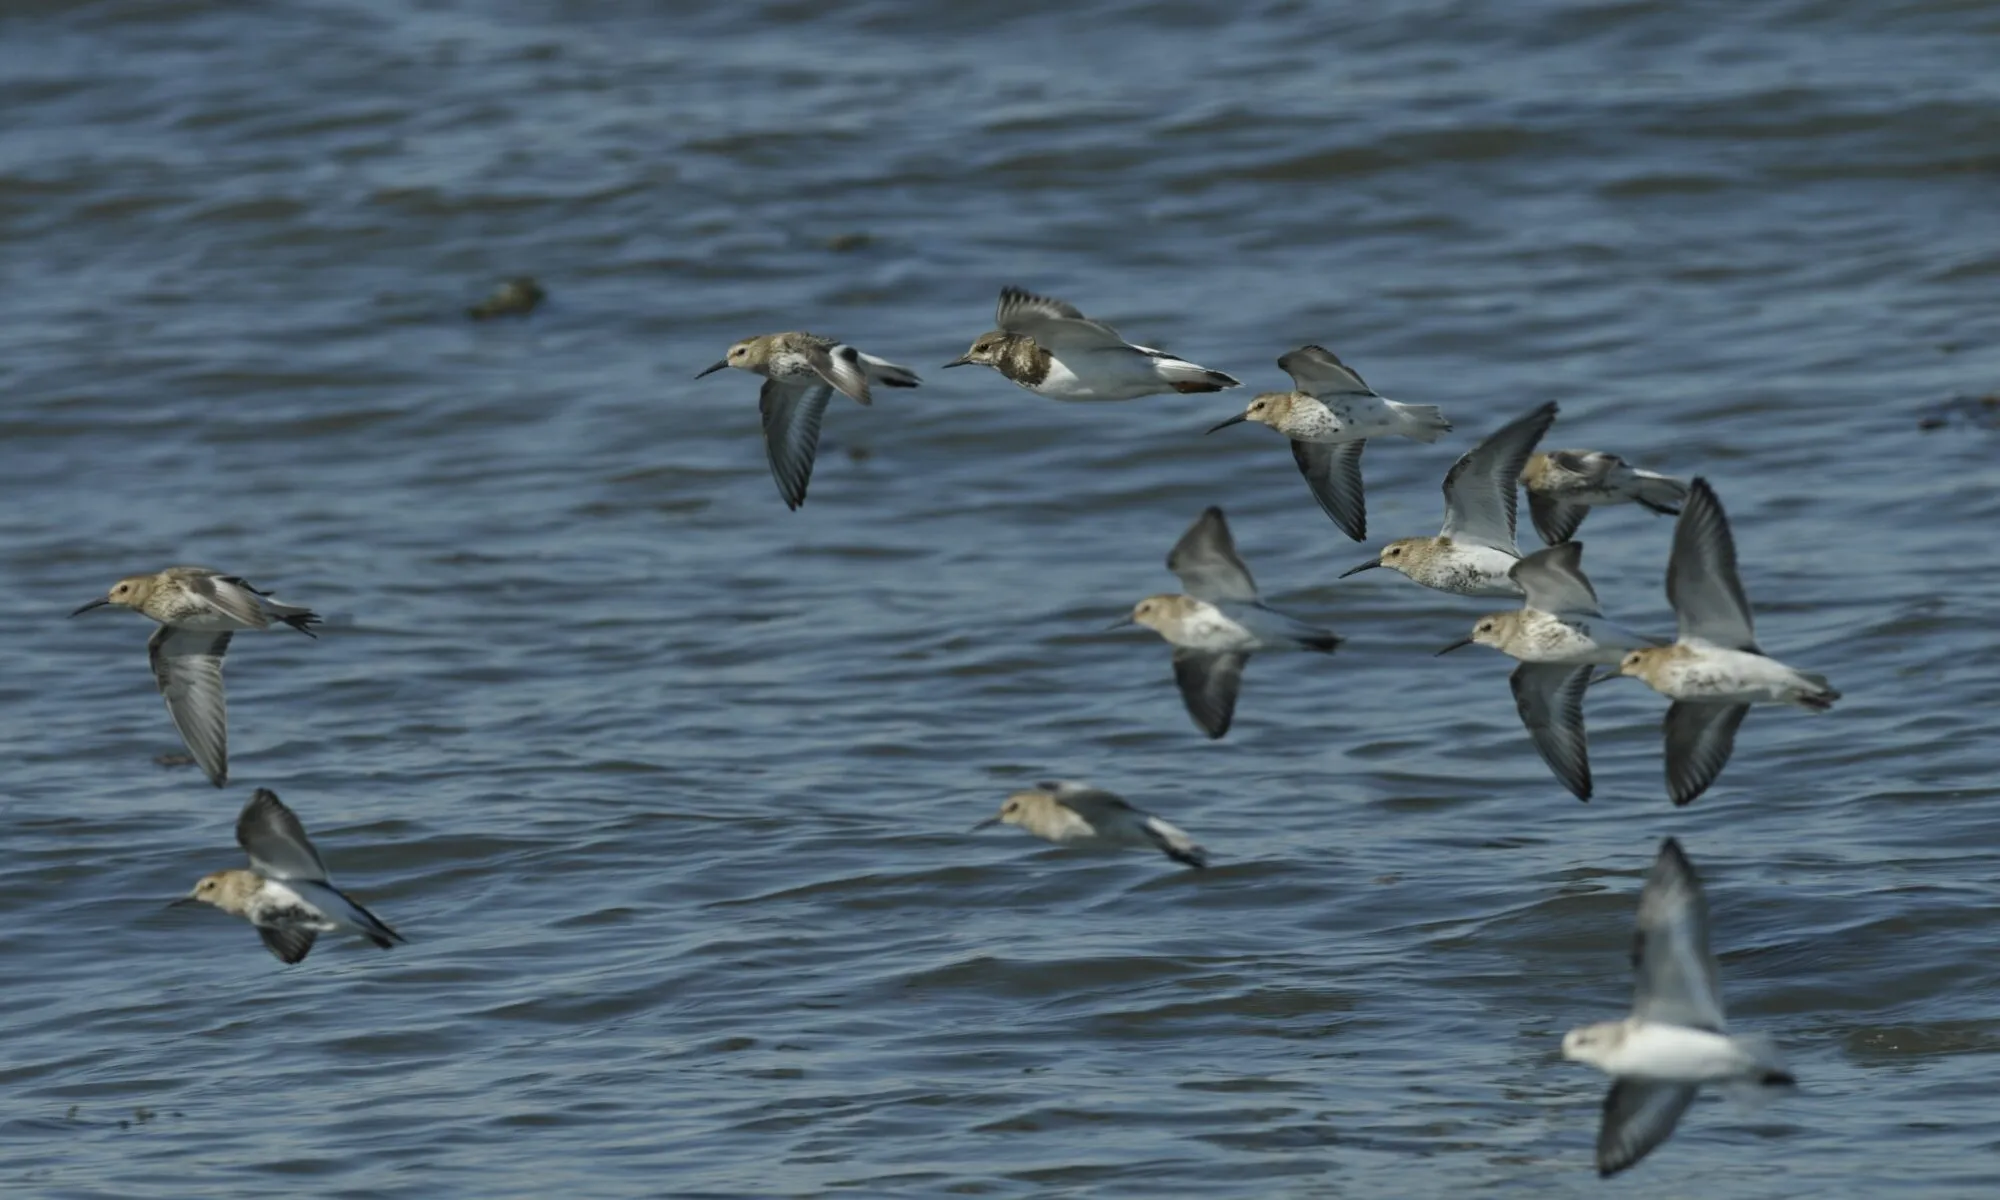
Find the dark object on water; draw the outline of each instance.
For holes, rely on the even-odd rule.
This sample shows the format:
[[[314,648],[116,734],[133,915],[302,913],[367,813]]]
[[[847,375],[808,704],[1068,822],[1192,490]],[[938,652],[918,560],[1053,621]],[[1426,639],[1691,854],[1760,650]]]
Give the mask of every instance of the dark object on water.
[[[545,297],[545,291],[533,277],[517,277],[504,282],[482,302],[468,309],[468,315],[475,320],[484,320],[502,316],[528,315]]]
[[[164,768],[178,768],[194,765],[197,760],[190,754],[174,752],[156,755],[154,759],[155,764]]]
[[[1955,423],[1963,423],[1986,429],[2000,429],[2000,393],[1991,393],[1981,396],[1959,395],[1927,409],[1919,418],[1918,427],[1924,430],[1942,428]]]

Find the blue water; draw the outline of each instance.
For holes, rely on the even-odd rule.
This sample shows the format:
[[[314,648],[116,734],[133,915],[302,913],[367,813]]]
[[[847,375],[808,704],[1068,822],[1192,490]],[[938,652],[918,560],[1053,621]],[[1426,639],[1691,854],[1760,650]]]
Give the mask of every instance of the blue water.
[[[1629,1196],[1972,1196],[1995,1188],[2000,815],[1991,765],[2000,695],[1997,434],[1962,423],[1919,429],[1932,405],[1999,391],[2000,8],[1949,3],[1229,5],[1175,2],[586,5],[345,2],[8,4],[0,16],[0,555],[15,618],[1,628],[0,1191],[11,1196],[1588,1196],[1602,1076],[1559,1058],[1562,1031],[1624,1012],[1635,893],[1662,835],[1680,836],[1707,881],[1731,1018],[1780,1042],[1804,1086],[1752,1113],[1711,1097],[1615,1189]],[[1632,684],[1590,694],[1595,801],[1579,805],[1547,774],[1519,727],[1498,655],[1430,656],[1491,607],[1344,570],[1368,555],[1324,520],[1268,430],[1201,431],[1284,379],[1272,360],[1306,340],[1330,345],[1390,397],[1443,406],[1457,434],[1368,452],[1370,529],[1382,538],[1434,531],[1443,471],[1475,438],[1547,399],[1563,408],[1551,445],[1596,447],[1715,484],[1732,518],[1763,646],[1846,693],[1832,715],[1757,711],[1716,789],[1683,811],[1664,799],[1656,697]],[[139,617],[65,614],[121,577],[179,561],[222,566],[328,616],[325,637],[243,636],[230,652],[231,785],[151,761],[180,748],[147,676]],[[1158,639],[1103,626],[1171,579],[1165,551],[1205,506],[1220,503],[1270,600],[1349,638],[1339,654],[1254,660],[1230,737],[1209,744],[1186,721]],[[1002,284],[1035,288],[1247,383],[1245,391],[1084,407],[1041,401],[986,370],[937,371],[981,332]],[[413,942],[388,954],[330,939],[290,969],[219,913],[162,907],[204,872],[238,864],[234,815],[259,785],[299,811],[340,882]],[[926,386],[831,409],[809,502],[788,514],[765,471],[750,376],[691,377],[740,336],[803,327],[922,372]],[[1009,830],[966,833],[1013,789],[1052,775],[1110,787],[1196,833],[1216,865],[1058,851]],[[1625,507],[1589,519],[1586,563],[1610,614],[1663,633],[1669,521]],[[463,308],[521,273],[550,290],[531,318],[475,324]]]

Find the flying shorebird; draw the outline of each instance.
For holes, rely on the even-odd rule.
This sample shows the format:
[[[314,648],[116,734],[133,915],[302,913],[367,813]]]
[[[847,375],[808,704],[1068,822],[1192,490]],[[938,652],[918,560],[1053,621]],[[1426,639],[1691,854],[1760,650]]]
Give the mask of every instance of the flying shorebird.
[[[148,642],[149,658],[158,689],[187,748],[215,786],[223,787],[227,780],[226,704],[222,676],[223,659],[234,631],[267,629],[276,620],[312,637],[311,627],[321,619],[307,608],[281,604],[240,577],[198,567],[181,566],[119,580],[105,596],[78,607],[71,616],[105,606],[127,607],[161,624]]]
[[[1498,430],[1461,457],[1448,472],[1443,485],[1447,512],[1438,536],[1405,538],[1387,543],[1378,555],[1342,573],[1342,578],[1376,567],[1388,567],[1429,588],[1463,595],[1519,597],[1524,593],[1508,574],[1520,557],[1515,536],[1518,477],[1532,451],[1557,415],[1557,404],[1549,402]]]
[[[1158,851],[1176,861],[1198,869],[1207,866],[1206,852],[1182,830],[1159,817],[1138,808],[1113,793],[1071,781],[1038,782],[1033,789],[1010,794],[997,815],[972,827],[976,831],[1002,824],[1017,826],[1040,838],[1062,846],[1089,849],[1139,848]]]
[[[944,366],[988,365],[1024,389],[1052,399],[1074,401],[1119,401],[1165,392],[1206,393],[1241,386],[1237,379],[1152,348],[1128,343],[1111,326],[1086,318],[1074,305],[1011,287],[1003,288],[997,305],[996,330],[978,336],[966,353]]]
[[[296,816],[272,791],[259,788],[242,811],[236,826],[237,839],[250,861],[250,869],[227,869],[204,876],[189,894],[174,904],[206,903],[252,922],[265,946],[284,963],[293,965],[308,955],[319,933],[343,931],[362,936],[384,950],[406,940],[331,883],[327,869]]]
[[[1828,710],[1840,696],[1823,675],[1799,671],[1765,655],[1755,641],[1750,607],[1741,585],[1732,533],[1724,511],[1706,479],[1696,478],[1676,526],[1666,582],[1667,592],[1678,621],[1678,639],[1670,645],[1632,650],[1621,661],[1618,674],[1636,677],[1673,700],[1664,718],[1665,764],[1669,795],[1675,805],[1688,805],[1713,783],[1731,757],[1736,732],[1753,704],[1789,704],[1815,712]]]
[[[1307,345],[1283,355],[1277,364],[1294,379],[1293,391],[1264,393],[1252,398],[1244,412],[1211,427],[1209,434],[1242,422],[1263,423],[1290,439],[1295,462],[1322,510],[1354,541],[1366,540],[1366,512],[1360,460],[1368,438],[1401,435],[1429,444],[1453,428],[1436,406],[1402,404],[1379,395],[1333,353],[1316,345]]]
[[[1617,455],[1593,450],[1567,449],[1537,453],[1529,459],[1519,479],[1527,492],[1532,521],[1545,543],[1553,545],[1570,540],[1592,507],[1634,502],[1659,515],[1678,515],[1688,487],[1679,479],[1632,467]]]
[[[1577,799],[1589,801],[1592,791],[1582,704],[1595,665],[1616,665],[1630,649],[1659,644],[1603,619],[1595,593],[1580,566],[1583,543],[1567,542],[1531,554],[1511,567],[1510,576],[1527,597],[1520,610],[1489,614],[1478,619],[1470,636],[1441,649],[1439,656],[1473,643],[1491,646],[1520,661],[1509,679],[1519,715],[1544,762]]]
[[[1244,665],[1253,652],[1306,650],[1332,654],[1342,639],[1329,631],[1306,624],[1263,605],[1249,571],[1237,553],[1221,508],[1209,507],[1175,545],[1167,560],[1168,569],[1181,579],[1187,594],[1158,594],[1140,601],[1129,616],[1112,627],[1135,623],[1152,628],[1176,648],[1173,658],[1176,680],[1191,718],[1211,739],[1223,737],[1230,727]]]
[[[696,375],[697,379],[731,366],[762,376],[766,379],[760,391],[759,408],[771,473],[788,508],[796,511],[804,502],[814,465],[821,424],[832,393],[836,389],[864,406],[871,404],[871,384],[914,388],[921,382],[913,371],[825,337],[803,332],[786,332],[749,337],[733,344],[724,358]]]
[[[1631,1167],[1666,1140],[1705,1082],[1762,1088],[1789,1086],[1796,1082],[1766,1038],[1727,1033],[1716,960],[1710,946],[1708,912],[1700,880],[1675,839],[1665,839],[1641,893],[1632,957],[1636,983],[1631,1017],[1580,1027],[1564,1035],[1563,1057],[1599,1067],[1615,1080],[1604,1100],[1595,1160],[1599,1174],[1607,1177]]]

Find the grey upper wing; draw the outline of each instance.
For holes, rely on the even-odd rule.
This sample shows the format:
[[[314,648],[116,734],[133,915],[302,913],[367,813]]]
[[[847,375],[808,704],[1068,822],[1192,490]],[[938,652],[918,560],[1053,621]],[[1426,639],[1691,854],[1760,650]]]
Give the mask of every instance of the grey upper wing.
[[[1613,1083],[1605,1099],[1596,1150],[1596,1165],[1600,1177],[1608,1177],[1636,1164],[1670,1136],[1681,1116],[1697,1096],[1698,1088],[1690,1084],[1654,1082],[1624,1077]]]
[[[328,877],[326,868],[296,815],[271,790],[259,788],[239,815],[236,830],[237,839],[258,874],[279,880],[324,883]]]
[[[1644,1020],[1723,1033],[1725,1026],[1716,961],[1710,946],[1708,913],[1701,882],[1674,838],[1664,841],[1642,890],[1632,955],[1635,974],[1634,1017]]]
[[[1246,566],[1238,555],[1223,512],[1219,507],[1210,506],[1174,545],[1167,559],[1168,569],[1181,579],[1188,595],[1204,601],[1254,603],[1258,598],[1256,586]]]
[[[1026,335],[1043,348],[1060,355],[1061,349],[1133,349],[1116,330],[1104,323],[1087,318],[1075,307],[1062,301],[1009,287],[1002,290],[996,312],[996,325],[1004,332]]]
[[[1523,663],[1511,675],[1510,682],[1520,718],[1537,750],[1559,781],[1579,799],[1587,802],[1593,793],[1583,715],[1583,698],[1593,672],[1593,666],[1552,663]]]
[[[821,424],[833,390],[829,384],[799,384],[767,379],[761,390],[759,406],[771,473],[788,508],[795,510],[804,502],[812,474]]]
[[[1188,712],[1198,726],[1212,739],[1223,737],[1230,727],[1247,655],[1232,653],[1214,653],[1177,648],[1173,657],[1176,679]]]
[[[1524,607],[1561,616],[1574,615],[1600,615],[1599,602],[1580,564],[1583,543],[1563,542],[1536,552],[1522,559],[1509,569],[1509,575],[1523,590],[1525,598]]]
[[[1363,440],[1332,444],[1291,441],[1291,447],[1295,460],[1313,495],[1323,510],[1344,533],[1357,542],[1367,538],[1365,496],[1361,472],[1361,456],[1368,442]]]
[[[269,617],[259,599],[262,594],[240,577],[205,574],[192,577],[187,582],[190,589],[218,611],[250,628],[261,629],[268,627]]]
[[[1669,706],[1663,722],[1665,768],[1670,799],[1678,806],[1685,806],[1707,790],[1725,767],[1733,751],[1734,738],[1749,709],[1747,705],[1678,700]]]
[[[222,674],[223,659],[232,635],[228,632],[197,631],[162,625],[148,641],[149,660],[157,683],[173,722],[188,749],[215,787],[225,786],[227,779],[226,702]]]
[[[1071,785],[1058,789],[1043,788],[1053,792],[1061,803],[1075,812],[1095,828],[1102,828],[1107,815],[1116,811],[1137,811],[1130,803],[1118,795],[1096,788]]]
[[[1297,390],[1309,396],[1333,395],[1342,393],[1376,395],[1354,370],[1325,348],[1309,344],[1282,355],[1276,364],[1292,377]]]
[[[1553,545],[1569,541],[1590,511],[1588,506],[1563,502],[1530,490],[1528,497],[1531,518],[1539,535],[1546,544]]]
[[[1680,639],[1699,638],[1720,646],[1757,652],[1750,608],[1738,575],[1736,553],[1728,520],[1707,480],[1695,478],[1676,524],[1667,578],[1668,597],[1678,619]]]
[[[1514,552],[1518,479],[1536,445],[1555,419],[1558,406],[1552,401],[1499,429],[1460,458],[1448,472],[1443,487],[1447,509],[1440,536]]]

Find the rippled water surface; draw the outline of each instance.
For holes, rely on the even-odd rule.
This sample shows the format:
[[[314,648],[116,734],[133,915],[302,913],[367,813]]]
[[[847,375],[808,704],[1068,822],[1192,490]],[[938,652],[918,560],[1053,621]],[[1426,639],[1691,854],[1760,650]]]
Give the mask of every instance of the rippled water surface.
[[[1960,3],[1242,5],[1140,0],[611,5],[334,0],[274,6],[125,1],[0,7],[0,557],[14,616],[1,631],[0,1190],[10,1196],[1587,1196],[1602,1076],[1559,1059],[1562,1030],[1623,1012],[1635,891],[1661,836],[1679,835],[1707,878],[1732,1016],[1780,1038],[1805,1086],[1764,1110],[1704,1099],[1668,1145],[1612,1187],[1629,1196],[1969,1196],[2000,1185],[1995,946],[1998,434],[1961,423],[1920,430],[1926,407],[2000,390],[2000,8]],[[1376,571],[1314,508],[1279,439],[1253,426],[1202,436],[1249,391],[1085,407],[1041,401],[982,368],[947,372],[1009,282],[1045,291],[1263,390],[1285,348],[1323,341],[1391,396],[1444,406],[1458,433],[1369,451],[1371,528],[1383,537],[1435,530],[1442,472],[1475,437],[1545,399],[1563,406],[1552,445],[1598,447],[1715,483],[1733,518],[1764,646],[1846,692],[1831,716],[1759,710],[1716,789],[1676,812],[1661,786],[1657,698],[1632,684],[1590,694],[1597,800],[1569,799],[1529,749],[1495,654],[1430,657],[1485,609]],[[139,617],[63,615],[123,575],[186,560],[229,568],[328,615],[325,637],[244,636],[231,654],[232,784],[152,762],[179,747],[148,679]],[[1186,721],[1157,638],[1103,627],[1141,595],[1171,588],[1164,552],[1206,505],[1220,503],[1271,599],[1350,638],[1340,654],[1254,661],[1231,736],[1209,744]],[[340,881],[413,940],[391,955],[336,940],[286,969],[219,913],[161,907],[205,871],[236,864],[234,816],[257,785],[301,812]],[[810,502],[788,514],[764,467],[751,377],[691,378],[739,336],[794,327],[834,334],[925,373],[924,389],[832,408]],[[1087,779],[1170,815],[1210,846],[1214,868],[1054,850],[1011,830],[965,833],[1013,788],[1050,775]],[[1662,632],[1669,523],[1627,507],[1590,518],[1587,563],[1612,614]],[[464,306],[521,273],[551,293],[528,320],[468,322]]]

